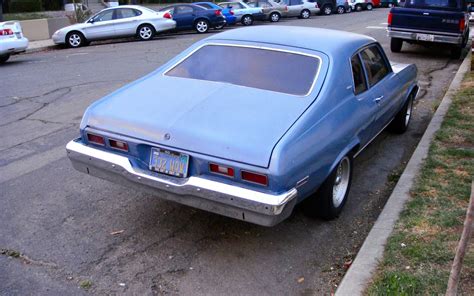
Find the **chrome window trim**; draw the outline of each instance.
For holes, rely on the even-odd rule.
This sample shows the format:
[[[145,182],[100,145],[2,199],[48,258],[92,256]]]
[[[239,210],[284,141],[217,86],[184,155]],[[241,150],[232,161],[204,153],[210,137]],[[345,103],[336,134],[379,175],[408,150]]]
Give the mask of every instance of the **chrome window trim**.
[[[206,46],[222,46],[237,47],[258,49],[262,50],[266,50],[289,53],[294,54],[306,56],[318,59],[319,61],[318,67],[312,83],[310,88],[306,94],[302,95],[298,95],[282,92],[240,85],[239,86],[243,87],[247,87],[261,90],[266,91],[280,93],[287,95],[299,97],[305,97],[311,94],[313,91],[320,74],[322,63],[322,59],[319,55],[300,52],[292,50],[282,49],[264,46],[249,45],[243,44],[237,44],[214,42],[209,42],[199,46],[193,50],[184,57],[164,71],[162,75],[166,77],[168,72],[172,70],[193,54],[197,51]],[[179,77],[177,78],[191,79],[211,82],[218,83],[226,83],[224,82],[214,81],[191,78]],[[167,76],[170,77],[177,77],[175,76]]]

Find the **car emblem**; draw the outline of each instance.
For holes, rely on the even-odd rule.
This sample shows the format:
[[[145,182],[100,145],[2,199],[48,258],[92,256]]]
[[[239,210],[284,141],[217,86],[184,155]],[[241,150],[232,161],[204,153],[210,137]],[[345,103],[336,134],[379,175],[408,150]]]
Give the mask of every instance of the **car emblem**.
[[[170,140],[171,137],[169,133],[167,133],[164,135],[164,139],[166,140]]]

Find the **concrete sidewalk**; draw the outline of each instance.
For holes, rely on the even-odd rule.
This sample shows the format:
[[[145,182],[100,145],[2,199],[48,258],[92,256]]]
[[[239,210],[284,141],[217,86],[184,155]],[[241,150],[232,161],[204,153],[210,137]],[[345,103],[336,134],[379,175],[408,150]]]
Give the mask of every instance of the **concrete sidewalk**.
[[[59,46],[55,44],[54,43],[52,39],[45,39],[47,40],[31,41],[30,41],[27,50],[26,48],[26,53],[30,53],[34,52],[41,51],[49,49],[57,48]]]

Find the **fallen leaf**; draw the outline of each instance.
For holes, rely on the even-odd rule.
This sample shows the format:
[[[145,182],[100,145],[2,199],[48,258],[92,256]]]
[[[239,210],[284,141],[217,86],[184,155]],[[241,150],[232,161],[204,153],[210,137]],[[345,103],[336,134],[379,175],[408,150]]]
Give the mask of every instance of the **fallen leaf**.
[[[304,277],[300,277],[300,278],[296,281],[300,284],[304,282]]]
[[[117,230],[119,231],[114,231],[109,234],[114,235],[120,234],[124,232],[124,230]]]

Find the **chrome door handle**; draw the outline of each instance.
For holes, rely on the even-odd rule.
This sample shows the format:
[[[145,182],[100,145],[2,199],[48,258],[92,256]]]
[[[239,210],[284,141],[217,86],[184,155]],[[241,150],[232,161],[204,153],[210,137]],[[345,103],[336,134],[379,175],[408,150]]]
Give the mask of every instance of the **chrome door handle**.
[[[374,102],[378,103],[385,97],[383,95],[374,99]]]

